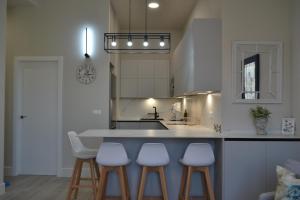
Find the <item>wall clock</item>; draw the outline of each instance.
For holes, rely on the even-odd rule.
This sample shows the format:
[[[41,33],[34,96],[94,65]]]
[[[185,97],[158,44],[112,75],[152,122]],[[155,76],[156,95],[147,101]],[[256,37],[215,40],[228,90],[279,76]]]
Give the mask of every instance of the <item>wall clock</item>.
[[[96,79],[96,69],[92,62],[90,60],[86,60],[84,63],[77,67],[76,72],[76,78],[80,83],[88,85],[89,84],[93,83]]]

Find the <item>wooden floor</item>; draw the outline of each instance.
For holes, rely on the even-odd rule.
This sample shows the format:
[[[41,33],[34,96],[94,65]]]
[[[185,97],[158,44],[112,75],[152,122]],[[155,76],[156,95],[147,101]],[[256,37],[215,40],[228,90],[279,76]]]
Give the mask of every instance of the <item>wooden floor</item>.
[[[4,195],[0,196],[0,200],[65,200],[66,198],[69,182],[69,178],[59,178],[52,176],[20,176],[16,177],[6,177],[5,180],[10,182],[11,186],[6,189],[6,193]],[[90,189],[81,189],[78,196],[78,200],[92,200],[92,193]],[[146,198],[143,200],[156,200],[162,198]],[[204,198],[191,198],[191,200],[204,200]],[[106,200],[116,200],[120,198],[109,198]]]
[[[69,180],[68,178],[59,178],[52,176],[19,176],[17,177],[6,177],[5,181],[10,181],[11,186],[6,189],[6,194],[0,196],[0,200],[65,200],[68,188]],[[92,199],[92,192],[87,189],[81,189],[79,193],[78,200],[88,200]]]

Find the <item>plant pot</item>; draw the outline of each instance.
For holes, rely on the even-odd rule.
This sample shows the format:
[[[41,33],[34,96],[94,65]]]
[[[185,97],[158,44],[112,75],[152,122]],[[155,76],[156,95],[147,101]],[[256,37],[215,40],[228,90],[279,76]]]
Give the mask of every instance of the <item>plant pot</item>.
[[[268,121],[268,118],[256,118],[254,122],[255,122],[256,131],[257,135],[265,135],[267,134],[266,129]]]

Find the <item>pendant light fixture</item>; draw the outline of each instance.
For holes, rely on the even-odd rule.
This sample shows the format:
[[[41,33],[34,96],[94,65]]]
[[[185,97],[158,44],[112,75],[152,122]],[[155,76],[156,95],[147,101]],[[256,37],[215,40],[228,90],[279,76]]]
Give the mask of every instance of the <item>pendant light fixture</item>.
[[[129,19],[128,20],[129,22],[128,27],[129,25],[128,32],[129,32],[127,44],[128,47],[132,47],[133,45],[131,34],[131,0],[129,0]]]
[[[148,47],[149,45],[147,33],[147,20],[148,14],[147,9],[148,11],[147,6],[147,0],[144,1],[146,1],[145,10],[145,33],[143,45],[144,47]]]
[[[108,53],[170,53],[171,37],[170,33],[148,33],[148,10],[149,4],[154,0],[145,0],[145,28],[144,33],[131,32],[132,27],[131,26],[131,0],[129,0],[128,29],[128,33],[104,33],[104,50]]]

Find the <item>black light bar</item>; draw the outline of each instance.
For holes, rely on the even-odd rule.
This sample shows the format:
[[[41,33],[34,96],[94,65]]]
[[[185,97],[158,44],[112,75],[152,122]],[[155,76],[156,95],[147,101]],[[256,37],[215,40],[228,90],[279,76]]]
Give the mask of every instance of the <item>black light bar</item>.
[[[153,53],[168,54],[170,53],[171,45],[171,34],[169,33],[104,33],[104,50],[108,53],[112,54],[117,53]],[[144,46],[144,41],[148,41],[148,46]],[[128,41],[131,41],[132,46],[127,45]]]

